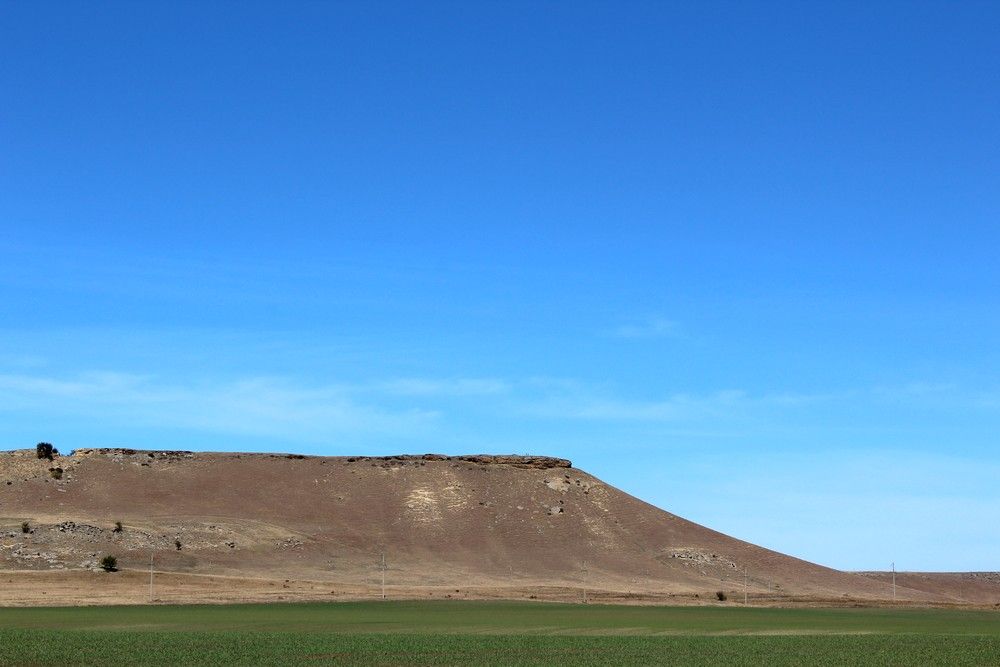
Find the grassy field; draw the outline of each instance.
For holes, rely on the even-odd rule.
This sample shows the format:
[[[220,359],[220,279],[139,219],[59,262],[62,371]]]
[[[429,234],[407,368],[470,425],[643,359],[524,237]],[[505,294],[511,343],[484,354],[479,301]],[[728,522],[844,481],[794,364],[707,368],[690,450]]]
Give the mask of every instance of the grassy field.
[[[493,664],[498,665],[605,664],[930,665],[1000,665],[1000,612],[897,609],[750,609],[730,607],[639,607],[445,601],[311,604],[0,609],[0,664],[247,664]]]

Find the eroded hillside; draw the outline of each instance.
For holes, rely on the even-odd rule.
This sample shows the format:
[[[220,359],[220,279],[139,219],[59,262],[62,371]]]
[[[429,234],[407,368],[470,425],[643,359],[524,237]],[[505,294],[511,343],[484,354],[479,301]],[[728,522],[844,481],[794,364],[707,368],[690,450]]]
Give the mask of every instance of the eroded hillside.
[[[59,581],[102,601],[101,590],[126,590],[125,598],[145,596],[143,575],[152,559],[162,587],[170,581],[191,600],[203,593],[218,599],[267,598],[249,591],[272,588],[282,598],[381,594],[383,553],[387,586],[396,596],[575,597],[588,591],[591,598],[705,601],[721,590],[741,599],[744,591],[759,601],[887,599],[891,591],[886,581],[832,570],[739,541],[651,506],[571,466],[570,461],[545,457],[489,456],[312,457],[297,455],[88,449],[47,461],[28,449],[0,453],[0,565],[8,571],[8,592],[27,582],[50,582],[52,599],[67,596]],[[943,593],[900,588],[896,594],[903,600],[946,601]],[[105,554],[117,555],[122,572],[112,576],[99,571],[98,560]],[[29,587],[20,600],[38,601],[38,589]]]

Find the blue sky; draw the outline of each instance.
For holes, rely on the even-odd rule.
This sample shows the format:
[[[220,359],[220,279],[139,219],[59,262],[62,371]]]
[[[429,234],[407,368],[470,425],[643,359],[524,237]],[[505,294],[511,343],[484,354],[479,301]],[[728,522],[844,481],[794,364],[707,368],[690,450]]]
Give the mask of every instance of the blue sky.
[[[527,452],[560,456],[651,503],[746,540],[843,569],[1000,569],[1000,278],[1000,8],[994,3],[9,3],[0,16],[0,448],[25,447],[45,438],[64,450],[85,446],[303,452],[317,454]]]

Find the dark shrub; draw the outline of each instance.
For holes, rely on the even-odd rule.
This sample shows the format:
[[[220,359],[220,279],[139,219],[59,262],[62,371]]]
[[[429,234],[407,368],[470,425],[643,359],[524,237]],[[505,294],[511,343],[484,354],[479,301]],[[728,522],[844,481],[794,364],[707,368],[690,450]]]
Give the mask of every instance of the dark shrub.
[[[64,470],[60,467],[54,467],[49,469],[49,473],[51,477],[57,480],[62,479]]]
[[[121,521],[115,521],[115,526],[112,531],[114,533],[122,533],[123,531],[123,526]]]
[[[175,539],[174,545],[175,543],[176,550],[181,550],[182,546],[182,544],[179,539]]]
[[[59,452],[49,443],[41,442],[36,445],[36,454],[38,459],[47,459],[51,461],[53,459],[53,455]]]
[[[722,591],[718,591],[717,590],[716,595],[719,601],[725,601],[728,599],[727,598],[726,594]]]
[[[109,572],[117,572],[117,558],[112,555],[107,555],[102,558],[100,562],[100,566],[104,571]]]
[[[21,532],[25,534],[27,534],[31,532],[31,528],[29,522],[26,521],[21,523]]]

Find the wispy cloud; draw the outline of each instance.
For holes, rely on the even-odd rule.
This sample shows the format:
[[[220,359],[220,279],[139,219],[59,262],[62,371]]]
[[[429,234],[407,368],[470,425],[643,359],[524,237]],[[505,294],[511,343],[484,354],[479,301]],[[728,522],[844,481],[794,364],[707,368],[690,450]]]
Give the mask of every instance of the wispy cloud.
[[[872,389],[872,393],[879,397],[897,400],[902,400],[947,395],[953,395],[959,391],[959,387],[955,383],[945,382],[935,382],[919,381],[896,385],[887,386],[880,385]]]
[[[625,400],[611,396],[592,395],[579,393],[559,396],[551,395],[526,407],[529,413],[552,418],[615,421],[642,421],[665,422],[688,421],[726,414],[731,414],[734,408],[746,402],[747,398],[743,392],[733,390],[698,396],[685,394],[676,394],[657,400]]]
[[[615,386],[569,378],[530,378],[519,380],[491,378],[395,378],[356,382],[329,382],[320,386],[276,377],[246,377],[226,381],[166,380],[156,376],[114,372],[94,372],[65,376],[13,372],[0,375],[0,412],[19,413],[48,421],[65,419],[97,425],[111,433],[123,427],[149,427],[319,443],[344,440],[377,442],[385,438],[429,444],[468,436],[470,419],[488,430],[513,421],[545,428],[562,422],[559,428],[571,433],[599,422],[612,429],[627,426],[712,433],[774,432],[779,429],[800,427],[815,410],[839,410],[842,417],[844,406],[877,406],[887,401],[921,406],[926,400],[960,402],[968,408],[995,410],[1000,404],[997,395],[964,393],[948,385],[920,384],[836,392],[792,392],[752,393],[737,388],[699,392],[669,392],[659,395],[630,396]]]
[[[603,390],[599,391],[585,385],[568,383],[560,385],[549,385],[549,390],[524,406],[525,413],[548,418],[627,422],[662,422],[666,423],[697,422],[716,424],[742,417],[809,406],[842,398],[843,394],[829,393],[782,393],[754,395],[740,389],[731,389],[702,393],[673,393],[662,397],[649,399],[626,399]]]
[[[46,419],[69,417],[105,424],[110,432],[122,426],[159,427],[316,442],[350,436],[358,438],[399,437],[417,439],[434,435],[447,436],[473,400],[479,418],[490,420],[531,419],[625,423],[715,424],[766,404],[787,405],[810,398],[802,396],[751,397],[741,390],[727,390],[701,394],[675,393],[656,399],[629,399],[616,395],[612,388],[570,379],[534,378],[516,382],[492,378],[400,378],[377,381],[310,386],[275,377],[252,377],[228,381],[166,381],[155,376],[112,372],[92,372],[69,377],[22,374],[0,374],[0,410],[44,415]]]
[[[627,339],[656,338],[672,336],[677,336],[679,333],[678,326],[676,322],[660,317],[655,317],[643,322],[633,323],[622,325],[612,330],[611,335],[615,337]]]
[[[38,411],[50,417],[67,415],[105,421],[111,425],[132,425],[187,429],[252,436],[264,436],[319,441],[353,435],[400,435],[424,432],[438,416],[437,411],[413,407],[391,407],[374,402],[361,402],[346,385],[304,387],[276,378],[253,378],[223,383],[215,382],[180,384],[163,383],[150,376],[106,372],[83,374],[69,379],[20,375],[0,375],[0,402],[5,410]]]
[[[487,378],[464,378],[442,379],[401,378],[375,383],[369,386],[374,390],[404,396],[453,396],[457,397],[501,394],[510,391],[512,387],[510,383],[502,380]]]
[[[871,397],[881,402],[917,407],[922,409],[938,411],[960,411],[973,410],[993,412],[1000,408],[1000,391],[993,389],[975,389],[964,387],[952,382],[932,382],[922,381],[892,386],[880,386],[873,388],[870,392]]]
[[[974,401],[975,407],[990,410],[996,410],[1000,409],[1000,392],[985,392],[977,395]]]
[[[23,369],[34,368],[40,368],[45,366],[47,362],[45,358],[37,355],[18,355],[4,354],[0,353],[0,365],[11,368],[19,368]]]

